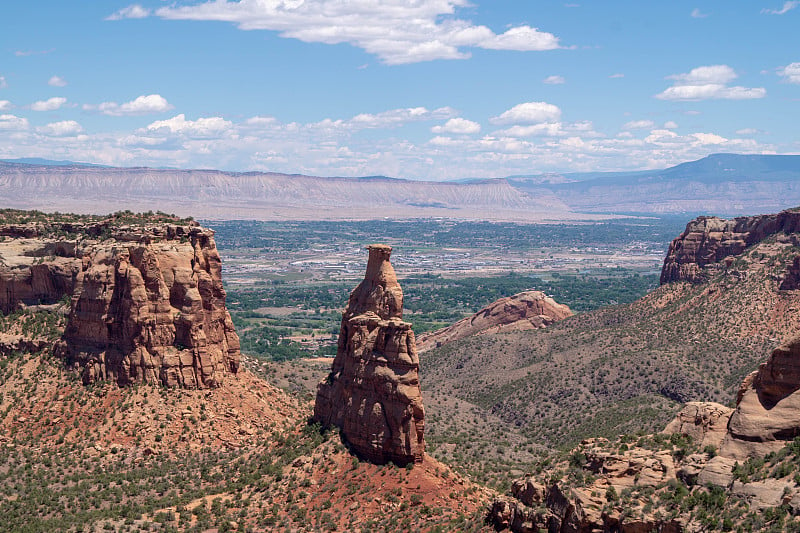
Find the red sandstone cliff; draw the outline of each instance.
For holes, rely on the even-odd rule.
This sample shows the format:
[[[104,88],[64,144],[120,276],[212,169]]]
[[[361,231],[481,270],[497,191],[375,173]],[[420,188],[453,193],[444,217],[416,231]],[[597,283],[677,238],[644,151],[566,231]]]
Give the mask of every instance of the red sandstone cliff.
[[[409,323],[402,321],[403,293],[389,260],[391,247],[383,245],[370,245],[366,277],[353,291],[343,315],[337,353],[329,376],[319,384],[313,417],[324,425],[334,425],[340,428],[344,438],[358,454],[376,463],[395,462],[399,464],[421,462],[424,456],[424,412],[418,374],[419,364],[413,332]]]
[[[87,224],[4,226],[0,230],[4,238],[0,245],[0,307],[5,313],[19,306],[58,301],[66,295],[72,300],[66,331],[56,347],[55,353],[80,370],[85,382],[109,379],[123,385],[135,382],[145,382],[190,388],[219,387],[227,374],[237,373],[240,360],[239,341],[225,303],[225,295],[221,279],[221,260],[214,243],[213,232],[194,223],[117,226],[100,223]]]
[[[800,232],[800,211],[787,210],[776,214],[741,217],[730,220],[726,220],[716,217],[701,216],[689,223],[683,233],[671,243],[663,265],[661,276],[661,284],[677,281],[701,282],[705,279],[711,269],[723,266],[723,260],[741,254],[748,247],[772,235],[781,234],[788,239],[792,238],[790,234]]]

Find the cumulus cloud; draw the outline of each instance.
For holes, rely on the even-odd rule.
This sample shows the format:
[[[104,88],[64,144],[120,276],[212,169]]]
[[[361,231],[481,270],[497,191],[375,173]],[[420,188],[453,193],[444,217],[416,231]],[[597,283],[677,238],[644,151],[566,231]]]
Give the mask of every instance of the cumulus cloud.
[[[708,17],[708,14],[705,14],[701,12],[699,8],[694,8],[691,13],[691,17],[694,18],[704,18]]]
[[[67,99],[62,97],[52,97],[47,100],[34,102],[30,107],[32,111],[38,111],[42,112],[47,111],[53,111],[58,109],[64,105],[67,101]]]
[[[441,59],[464,59],[470,57],[469,47],[497,50],[538,51],[560,48],[559,38],[552,34],[527,25],[512,27],[498,35],[488,27],[457,18],[456,9],[468,6],[468,0],[385,0],[350,2],[338,0],[283,0],[277,1],[243,0],[237,1],[217,0],[191,5],[161,7],[154,14],[165,19],[231,22],[243,30],[266,30],[279,32],[280,36],[307,42],[331,44],[347,43],[377,56],[386,64],[400,64]],[[148,11],[136,4],[112,15],[114,19],[149,15]]]
[[[694,100],[717,99],[731,99],[735,100],[763,98],[767,91],[763,88],[748,88],[740,86],[729,86],[728,84],[738,76],[733,69],[726,65],[699,66],[687,73],[672,75],[665,79],[675,80],[673,85],[655,97],[664,100]]]
[[[4,76],[0,76],[0,89],[8,88],[6,87],[8,86]]]
[[[217,136],[231,129],[233,123],[220,117],[201,117],[194,121],[186,119],[183,113],[169,119],[160,121],[156,121],[147,126],[147,130],[153,132],[164,132],[182,134],[191,137],[212,137]]]
[[[139,19],[148,17],[150,14],[150,10],[142,7],[141,5],[135,4],[123,8],[104,19],[112,21],[126,19]]]
[[[622,73],[615,73],[611,75],[609,75],[609,78],[614,79],[618,79],[623,78],[626,76]]]
[[[624,130],[649,129],[653,128],[655,125],[652,120],[636,120],[634,121],[630,121],[624,124],[622,128]]]
[[[423,106],[413,108],[400,108],[373,114],[369,113],[363,113],[356,115],[349,119],[333,119],[327,118],[317,122],[306,125],[306,129],[334,131],[356,131],[366,129],[391,128],[399,127],[410,123],[434,120],[443,120],[455,116],[456,112],[453,108],[445,107],[429,110]]]
[[[39,127],[36,131],[43,134],[51,136],[73,136],[83,132],[83,128],[78,122],[71,120],[50,123],[45,126]]]
[[[11,102],[7,100],[0,100],[0,111],[2,111],[7,110],[11,108]]]
[[[545,123],[526,125],[515,125],[503,130],[499,130],[494,134],[503,137],[512,137],[516,138],[523,137],[546,136],[557,136],[563,134],[562,125],[560,122],[547,122]]]
[[[678,128],[678,124],[676,122],[672,121],[668,121],[664,123],[663,128],[666,129],[674,129]]]
[[[526,102],[515,106],[496,117],[489,119],[492,123],[501,125],[506,124],[535,124],[549,122],[555,122],[559,120],[561,115],[561,110],[555,105],[544,102]]]
[[[785,79],[783,80],[789,83],[800,84],[800,62],[794,62],[779,69],[778,73]]]
[[[482,127],[476,122],[457,117],[450,119],[443,125],[431,127],[431,131],[434,133],[446,133],[467,135],[479,133]]]
[[[105,102],[95,106],[91,105],[84,105],[83,110],[95,110],[110,116],[136,116],[150,114],[162,113],[173,109],[174,107],[164,98],[156,93],[149,95],[142,95],[131,101],[120,104],[113,102]]]
[[[761,132],[760,131],[760,130],[753,128],[744,128],[736,131],[737,136],[738,135],[753,135]]]
[[[0,130],[27,130],[29,126],[28,119],[9,114],[0,115]]]
[[[761,10],[761,14],[779,15],[783,15],[790,11],[794,9],[799,5],[800,5],[800,1],[796,0],[792,0],[788,1],[785,1],[781,8],[775,9],[771,9],[765,8]]]
[[[553,75],[546,77],[543,81],[543,83],[548,84],[564,84],[565,82],[565,78],[559,75]]]
[[[48,81],[48,85],[55,87],[64,87],[68,84],[67,83],[64,79],[56,75],[53,75]]]

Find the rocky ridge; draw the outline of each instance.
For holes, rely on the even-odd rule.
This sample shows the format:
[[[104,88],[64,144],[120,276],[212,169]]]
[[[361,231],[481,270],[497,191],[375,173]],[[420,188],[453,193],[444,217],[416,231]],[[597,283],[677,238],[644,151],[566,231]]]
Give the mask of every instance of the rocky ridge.
[[[313,418],[326,426],[335,425],[341,429],[342,435],[356,453],[379,464],[391,461],[402,464],[422,461],[424,456],[424,411],[419,381],[419,360],[411,324],[402,320],[403,294],[390,261],[391,246],[371,244],[365,278],[352,292],[342,318],[337,353],[328,376],[318,386]]]
[[[767,238],[775,235],[780,242],[786,242],[797,246],[800,241],[795,233],[800,232],[800,210],[787,210],[776,214],[740,217],[730,220],[714,217],[702,216],[688,223],[685,231],[671,243],[664,262],[661,275],[661,284],[677,281],[699,282],[708,279],[714,271],[731,266],[736,257],[744,252],[746,248]]]
[[[573,315],[568,306],[560,304],[540,291],[531,290],[505,297],[490,304],[471,316],[463,319],[445,328],[420,336],[417,343],[418,351],[423,352],[459,339],[475,335],[527,330],[544,328],[553,323]]]
[[[43,222],[0,225],[0,307],[6,313],[17,308],[69,299],[70,307],[66,329],[55,349],[56,354],[80,370],[85,383],[109,379],[121,385],[144,382],[189,388],[219,387],[226,375],[237,373],[240,359],[238,338],[226,306],[221,277],[221,260],[214,243],[213,232],[193,222],[149,224],[126,224],[111,220],[83,222],[79,220],[66,222]]]
[[[710,402],[688,402],[661,434],[587,439],[560,462],[514,482],[510,498],[497,500],[489,516],[498,529],[509,528],[515,531],[657,531],[760,530],[771,524],[774,530],[796,530],[800,525],[800,419],[797,415],[800,399],[800,340],[796,325],[797,252],[800,212],[786,211],[778,214],[742,218],[730,221],[705,216],[689,223],[685,232],[672,243],[662,271],[662,284],[683,280],[694,284],[676,285],[678,299],[687,290],[713,302],[736,287],[767,288],[774,308],[759,319],[785,338],[758,369],[745,377],[739,388],[734,409]],[[762,312],[770,307],[753,291],[749,304]],[[759,331],[757,323],[751,323],[748,331]],[[690,299],[681,306],[684,311],[692,304]],[[783,270],[781,276],[768,273]]]

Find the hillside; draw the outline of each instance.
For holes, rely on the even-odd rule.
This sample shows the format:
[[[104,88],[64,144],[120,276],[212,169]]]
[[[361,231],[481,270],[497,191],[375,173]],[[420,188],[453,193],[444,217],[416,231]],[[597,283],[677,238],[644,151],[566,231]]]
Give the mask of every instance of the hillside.
[[[421,362],[425,388],[432,394],[447,394],[476,405],[497,416],[532,439],[555,446],[570,446],[587,436],[608,436],[663,427],[682,403],[700,399],[732,404],[741,379],[760,363],[771,349],[800,331],[800,297],[795,290],[780,290],[783,280],[792,277],[794,259],[800,252],[794,232],[777,231],[746,247],[728,261],[708,265],[702,282],[678,281],[665,284],[633,304],[610,307],[571,317],[540,330],[478,336],[460,340],[427,352]],[[720,242],[729,242],[730,238],[722,236]]]
[[[71,530],[261,530],[305,528],[316,530],[479,530],[482,526],[487,503],[497,494],[466,479],[432,457],[420,454],[417,464],[376,466],[362,461],[343,445],[338,433],[311,423],[312,405],[277,388],[257,376],[258,364],[241,356],[225,303],[213,233],[192,221],[161,214],[120,213],[105,217],[80,217],[4,210],[0,230],[0,283],[4,315],[0,315],[0,491],[4,528],[15,531]]]
[[[572,174],[445,182],[415,181],[382,177],[334,178],[271,173],[141,168],[118,168],[56,162],[44,163],[0,162],[0,202],[11,207],[84,212],[88,209],[98,211],[161,209],[185,215],[195,214],[207,219],[330,220],[426,217],[444,217],[492,220],[551,221],[596,219],[622,213],[656,214],[713,213],[727,216],[775,211],[800,203],[800,156],[718,154],[666,169],[635,172]]]

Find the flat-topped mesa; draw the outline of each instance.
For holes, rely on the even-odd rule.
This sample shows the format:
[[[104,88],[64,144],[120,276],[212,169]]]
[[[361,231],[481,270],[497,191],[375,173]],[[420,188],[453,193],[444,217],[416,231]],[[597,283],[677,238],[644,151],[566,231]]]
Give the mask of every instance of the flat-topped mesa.
[[[773,235],[781,233],[795,245],[797,240],[792,234],[800,232],[800,210],[786,210],[779,213],[738,218],[727,220],[716,217],[702,216],[688,223],[683,233],[672,241],[664,261],[660,280],[662,284],[678,281],[703,282],[714,268],[722,268],[725,262],[743,253],[748,247]]]
[[[213,240],[213,231],[198,226],[186,227],[167,226],[138,232],[131,228],[119,228],[112,239],[88,245],[82,255],[81,270],[77,276],[67,328],[55,351],[69,363],[81,368],[84,382],[112,380],[121,385],[143,382],[188,388],[211,388],[220,386],[227,374],[237,373],[240,361],[239,340],[226,307],[221,275],[221,260]]]
[[[343,314],[337,352],[330,374],[319,384],[315,403],[314,418],[325,426],[334,425],[340,428],[343,437],[357,454],[375,463],[383,464],[391,461],[401,465],[422,461],[424,456],[424,411],[419,380],[419,365],[414,334],[409,323],[402,321],[403,294],[389,259],[392,247],[384,245],[370,245],[366,277],[351,293],[348,305]]]

